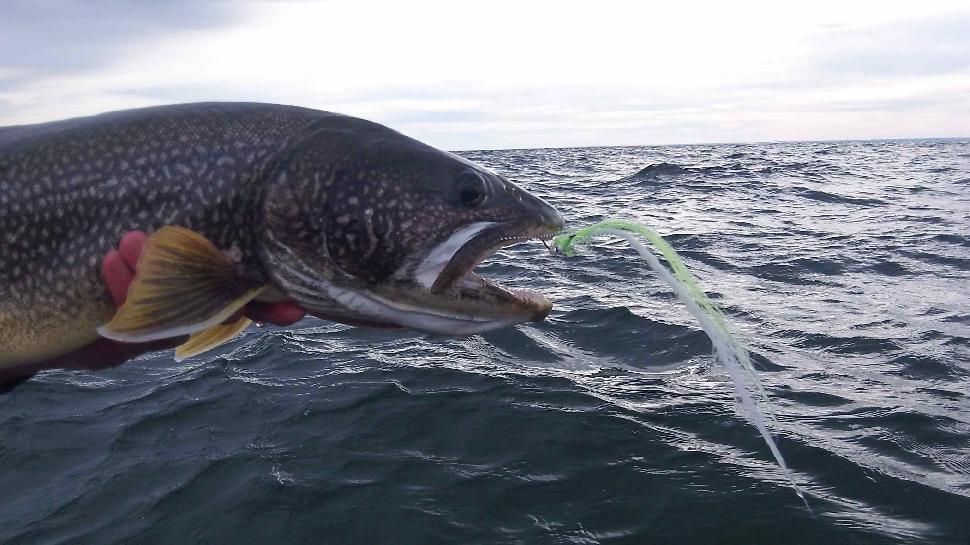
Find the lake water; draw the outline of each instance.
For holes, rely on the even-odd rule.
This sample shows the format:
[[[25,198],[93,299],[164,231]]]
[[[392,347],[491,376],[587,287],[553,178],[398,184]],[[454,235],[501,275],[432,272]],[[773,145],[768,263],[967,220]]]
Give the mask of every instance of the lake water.
[[[502,250],[478,271],[509,285],[541,290],[557,303],[547,321],[465,339],[361,330],[309,318],[291,329],[255,328],[217,352],[176,364],[169,353],[151,355],[109,372],[48,372],[0,399],[0,543],[746,543],[969,543],[970,531],[970,141],[946,140],[556,149],[463,152],[465,156],[505,175],[555,204],[574,228],[614,215],[643,222],[665,235],[728,316],[753,353],[777,415],[776,438],[815,515],[797,499],[756,430],[738,411],[728,379],[712,365],[711,343],[671,292],[626,245],[603,239],[571,260],[551,255],[537,241]]]

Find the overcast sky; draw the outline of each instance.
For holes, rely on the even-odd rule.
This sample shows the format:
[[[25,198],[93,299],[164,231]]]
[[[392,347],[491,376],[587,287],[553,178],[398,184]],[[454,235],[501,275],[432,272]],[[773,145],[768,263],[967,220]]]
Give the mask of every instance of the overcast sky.
[[[294,104],[367,117],[445,149],[465,149],[784,140],[970,136],[970,4],[967,0],[759,2],[537,1],[306,1],[276,2],[91,0],[87,1],[0,0],[0,125],[21,124],[148,105],[209,100],[245,100]]]

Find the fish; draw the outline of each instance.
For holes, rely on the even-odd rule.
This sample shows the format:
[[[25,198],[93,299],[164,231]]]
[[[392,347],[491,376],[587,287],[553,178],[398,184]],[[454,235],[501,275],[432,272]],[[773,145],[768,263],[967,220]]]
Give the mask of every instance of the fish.
[[[128,343],[190,336],[176,352],[177,360],[204,352],[232,338],[250,324],[236,312],[251,301],[294,301],[316,317],[355,325],[404,328],[431,334],[465,336],[546,318],[553,304],[536,291],[505,286],[474,272],[479,263],[502,248],[525,241],[549,239],[563,228],[564,219],[553,206],[502,176],[457,155],[434,148],[380,124],[337,113],[277,104],[213,102],[149,107],[39,124],[0,128],[0,372],[71,353],[103,337]],[[150,233],[125,304],[117,310],[98,270],[102,259],[130,230]]]

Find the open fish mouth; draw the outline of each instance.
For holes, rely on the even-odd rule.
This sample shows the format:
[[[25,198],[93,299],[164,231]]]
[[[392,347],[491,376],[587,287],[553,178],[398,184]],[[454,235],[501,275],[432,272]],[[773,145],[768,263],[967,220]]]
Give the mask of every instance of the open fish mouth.
[[[552,308],[552,303],[543,295],[535,290],[507,287],[477,274],[474,270],[480,263],[502,248],[532,240],[548,240],[562,229],[561,223],[537,225],[518,222],[481,222],[467,226],[433,250],[416,271],[415,277],[435,295],[452,297],[478,308],[479,312],[490,313],[483,309],[486,304],[492,306],[494,311],[504,316],[518,316],[523,319],[535,321],[542,320]]]
[[[399,270],[392,280],[363,288],[336,285],[325,282],[301,289],[298,300],[315,316],[350,324],[372,327],[400,327],[428,333],[461,336],[482,333],[529,321],[541,321],[550,313],[553,304],[544,296],[534,290],[508,288],[474,273],[474,267],[500,249],[516,243],[536,239],[545,240],[562,230],[563,224],[558,214],[549,214],[551,221],[535,222],[477,222],[459,229],[430,249],[418,264]],[[310,276],[310,265],[302,265],[300,271],[305,276]],[[323,290],[323,298],[314,294]]]

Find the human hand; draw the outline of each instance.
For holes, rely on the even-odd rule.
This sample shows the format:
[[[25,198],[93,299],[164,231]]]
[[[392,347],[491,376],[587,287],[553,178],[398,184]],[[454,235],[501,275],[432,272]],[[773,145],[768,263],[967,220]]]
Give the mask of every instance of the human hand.
[[[125,343],[102,338],[78,350],[47,360],[8,370],[0,371],[0,394],[21,383],[40,370],[59,368],[98,370],[114,367],[145,353],[173,348],[185,342],[187,336],[144,343]],[[148,237],[144,232],[133,231],[128,233],[121,239],[118,249],[110,251],[102,261],[101,274],[117,309],[126,301],[129,287],[134,278],[138,262]],[[269,323],[281,326],[290,325],[304,318],[305,310],[292,302],[268,303],[255,301],[248,304],[237,314],[226,321],[231,323],[244,316],[256,322]]]

